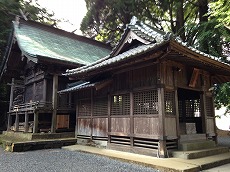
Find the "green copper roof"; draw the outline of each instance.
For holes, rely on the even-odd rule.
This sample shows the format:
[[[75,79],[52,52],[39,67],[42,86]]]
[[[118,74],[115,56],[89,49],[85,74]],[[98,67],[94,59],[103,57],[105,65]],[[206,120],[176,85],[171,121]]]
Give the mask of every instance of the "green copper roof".
[[[107,56],[111,52],[110,47],[94,40],[63,31],[63,30],[58,29],[48,26],[36,22],[26,21],[18,22],[13,22],[14,24],[15,36],[21,50],[25,55],[39,60],[39,57],[47,58],[48,61],[50,58],[54,60],[67,61],[65,62],[76,63],[86,65],[96,61],[103,57]]]

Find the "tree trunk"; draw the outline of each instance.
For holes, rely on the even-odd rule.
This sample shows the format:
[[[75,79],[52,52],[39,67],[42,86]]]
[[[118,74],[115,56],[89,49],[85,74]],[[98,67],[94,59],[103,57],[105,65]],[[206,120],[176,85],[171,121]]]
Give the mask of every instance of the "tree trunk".
[[[180,35],[181,38],[184,42],[185,40],[185,32],[184,23],[185,25],[184,16],[184,11],[183,6],[184,0],[178,0],[177,4],[176,5],[177,9],[176,16],[176,32],[179,36]]]

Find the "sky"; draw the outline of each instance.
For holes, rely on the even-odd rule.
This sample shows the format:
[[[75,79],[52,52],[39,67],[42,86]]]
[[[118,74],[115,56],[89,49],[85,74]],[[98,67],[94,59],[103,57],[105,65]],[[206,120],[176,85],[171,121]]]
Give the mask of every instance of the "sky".
[[[79,34],[81,34],[80,29],[80,24],[87,11],[85,1],[83,0],[38,0],[38,2],[41,6],[42,7],[47,8],[47,10],[53,11],[55,14],[55,18],[60,19],[69,20],[70,23],[64,22],[60,23],[59,26],[62,29],[71,32],[75,30],[75,29],[79,29],[74,33]]]

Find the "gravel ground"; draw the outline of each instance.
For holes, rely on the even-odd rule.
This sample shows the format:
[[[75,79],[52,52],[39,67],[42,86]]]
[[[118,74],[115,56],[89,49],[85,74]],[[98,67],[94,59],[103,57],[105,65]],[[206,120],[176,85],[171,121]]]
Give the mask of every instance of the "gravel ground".
[[[217,141],[218,139],[218,145],[221,146],[225,146],[230,147],[230,136],[226,137],[218,137]]]
[[[130,163],[123,162],[105,157],[81,152],[64,150],[62,149],[52,149],[33,151],[19,153],[15,153],[5,152],[0,147],[0,172],[42,172],[40,171],[47,172],[106,172],[131,172],[135,171],[142,172],[158,172],[152,168],[142,166]]]

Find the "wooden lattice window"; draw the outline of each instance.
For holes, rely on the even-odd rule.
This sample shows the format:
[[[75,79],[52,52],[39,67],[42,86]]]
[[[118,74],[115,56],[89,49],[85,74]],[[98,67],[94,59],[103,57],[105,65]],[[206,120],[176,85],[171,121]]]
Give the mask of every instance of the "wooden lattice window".
[[[158,97],[157,90],[154,90],[150,91],[134,93],[134,115],[149,115],[158,114]]]
[[[84,100],[79,100],[78,105],[78,115],[81,116],[90,116],[91,114],[91,103],[90,99],[86,99]]]
[[[165,111],[166,115],[176,115],[174,114],[175,104],[174,93],[175,92],[171,91],[172,92],[166,91],[164,95],[165,107]]]
[[[200,117],[201,115],[200,100],[201,99],[196,99],[194,100],[185,100],[186,118],[187,117]]]
[[[107,116],[108,114],[108,98],[106,97],[102,97],[98,98],[95,98],[94,100],[93,111],[93,115],[96,116]]]
[[[112,101],[111,99],[112,104],[111,109],[111,115],[130,115],[130,98],[129,94],[124,94],[122,95],[116,95],[112,96]]]
[[[213,103],[212,97],[206,97],[206,110],[207,116],[213,117],[214,116]]]

